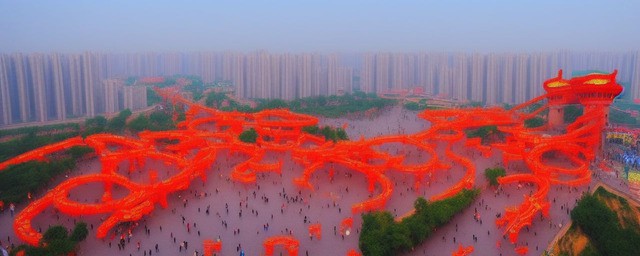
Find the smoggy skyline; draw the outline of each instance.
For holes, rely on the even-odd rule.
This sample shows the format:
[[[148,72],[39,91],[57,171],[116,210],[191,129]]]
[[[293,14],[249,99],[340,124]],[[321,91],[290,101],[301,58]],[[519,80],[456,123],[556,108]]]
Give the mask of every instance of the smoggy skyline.
[[[232,1],[189,1],[182,3],[163,1],[58,1],[40,2],[0,0],[0,52],[76,52],[91,51],[114,52],[185,51],[241,51],[266,50],[274,52],[354,52],[377,51],[407,52],[424,51],[501,52],[527,52],[560,50],[585,51],[617,51],[638,50],[640,43],[640,14],[640,1],[388,1],[384,2],[364,1]]]

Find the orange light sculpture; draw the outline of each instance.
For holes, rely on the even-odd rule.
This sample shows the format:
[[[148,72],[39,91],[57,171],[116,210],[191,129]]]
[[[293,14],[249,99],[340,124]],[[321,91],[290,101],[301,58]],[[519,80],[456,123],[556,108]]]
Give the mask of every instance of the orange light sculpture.
[[[274,252],[274,247],[277,245],[283,245],[286,250],[290,256],[297,256],[299,248],[299,241],[292,236],[276,236],[265,239],[264,244],[265,249],[265,256],[272,256]]]
[[[527,246],[519,246],[521,247],[517,247],[514,249],[517,254],[521,255],[525,255],[527,254],[529,250]]]
[[[347,256],[361,256],[361,254],[356,251],[357,250],[352,249],[347,252]]]
[[[222,243],[219,241],[215,241],[207,239],[203,241],[204,253],[205,256],[211,256],[215,253],[220,252],[222,248]]]
[[[82,145],[94,148],[102,166],[100,173],[68,179],[31,203],[15,217],[14,229],[19,238],[32,245],[37,245],[42,235],[32,228],[31,220],[51,205],[67,215],[110,214],[98,227],[96,236],[103,239],[116,224],[125,221],[136,221],[153,211],[156,203],[167,208],[167,195],[186,189],[195,178],[206,180],[207,172],[216,161],[220,152],[245,155],[249,159],[234,167],[230,178],[245,183],[256,183],[256,175],[261,172],[281,173],[282,162],[263,163],[264,154],[273,151],[290,151],[293,159],[304,167],[303,173],[293,181],[298,187],[314,190],[310,177],[327,164],[337,164],[364,175],[369,193],[380,192],[369,199],[352,205],[352,214],[383,209],[393,192],[393,185],[386,172],[395,171],[414,177],[414,185],[417,189],[427,175],[448,170],[454,165],[464,168],[464,177],[438,195],[431,196],[430,200],[438,200],[450,197],[464,189],[471,189],[475,183],[476,170],[472,161],[453,151],[453,145],[459,142],[468,147],[476,149],[488,158],[494,149],[502,150],[504,164],[513,161],[524,161],[530,170],[531,174],[513,174],[499,179],[499,183],[527,182],[535,184],[538,190],[517,207],[507,211],[495,224],[503,226],[511,242],[515,243],[521,229],[530,225],[533,218],[539,211],[548,216],[549,204],[547,197],[550,186],[561,184],[576,186],[588,184],[591,178],[589,166],[601,144],[601,133],[607,123],[609,103],[623,90],[615,81],[616,71],[611,74],[592,74],[567,80],[563,79],[561,70],[558,76],[547,81],[543,85],[547,93],[508,110],[502,108],[427,110],[418,115],[432,124],[429,129],[410,135],[390,135],[352,141],[327,141],[323,138],[302,132],[302,127],[319,124],[316,117],[294,113],[284,109],[266,110],[256,113],[224,112],[185,100],[176,88],[155,89],[162,98],[186,109],[186,120],[178,124],[178,130],[157,132],[140,132],[136,138],[102,134],[73,138],[36,149],[0,163],[0,171],[12,165],[34,160],[46,161],[48,155]],[[155,170],[149,170],[149,181],[132,182],[117,167],[122,163],[128,163],[128,172],[145,170],[145,162],[151,158],[177,170],[171,177],[160,180]],[[89,183],[102,183],[104,190],[100,203],[86,204],[73,201],[68,198],[70,191],[77,187]],[[556,129],[564,124],[558,118],[564,104],[584,104],[584,114],[566,127],[566,133],[553,136],[541,136],[543,129]],[[429,160],[418,164],[406,164],[404,154],[393,154],[380,150],[381,145],[396,143],[417,148],[430,156]],[[490,125],[496,126],[506,137],[504,142],[484,145],[480,139],[466,139],[465,131]],[[527,129],[523,122],[549,109],[549,123],[539,128]],[[572,163],[572,167],[560,167],[547,164],[545,158],[550,154],[562,154]],[[258,134],[257,144],[244,143],[238,140],[239,133],[253,127]],[[125,197],[113,200],[112,191],[115,185],[130,191]],[[546,99],[547,104],[529,113],[524,111],[528,106]],[[277,242],[293,246],[293,237],[269,240],[272,245]],[[434,145],[445,143],[445,157],[438,156]],[[341,225],[341,231],[353,225],[353,219],[347,218]],[[332,166],[327,175],[334,175]]]
[[[321,240],[322,236],[322,229],[321,224],[317,223],[318,224],[313,224],[309,226],[309,233],[310,237],[316,236],[315,237],[319,240]]]
[[[345,233],[346,235],[346,231],[351,229],[353,225],[353,218],[351,217],[347,217],[341,221],[340,228],[340,233],[344,235]]]
[[[472,246],[462,247],[461,243],[456,251],[452,253],[452,256],[465,256],[469,255],[474,251],[474,247]]]

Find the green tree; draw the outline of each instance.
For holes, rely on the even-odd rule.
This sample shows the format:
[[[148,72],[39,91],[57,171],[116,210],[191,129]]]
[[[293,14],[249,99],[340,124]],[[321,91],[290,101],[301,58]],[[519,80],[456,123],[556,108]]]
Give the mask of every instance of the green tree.
[[[114,133],[121,133],[123,132],[126,125],[126,121],[128,117],[132,115],[132,112],[128,109],[124,109],[126,110],[121,111],[117,116],[109,120],[107,124],[107,130]]]
[[[256,142],[258,135],[255,129],[253,128],[248,129],[250,130],[246,130],[242,132],[239,136],[239,140],[246,143],[256,143]]]
[[[84,130],[81,135],[85,137],[93,134],[102,133],[107,129],[107,125],[108,119],[103,116],[96,116],[96,117],[88,119],[84,122]]]
[[[149,128],[151,124],[151,123],[148,117],[143,114],[142,114],[134,118],[130,123],[129,121],[128,127],[129,129],[135,132],[139,132]]]
[[[349,140],[348,136],[345,130],[341,128],[337,128],[336,131],[337,139],[340,140]]]
[[[105,127],[108,121],[104,116],[96,116],[96,117],[88,119],[85,121],[85,125],[88,126]]]
[[[205,100],[205,105],[210,107],[219,108],[220,108],[223,101],[228,98],[226,94],[221,92],[219,93],[214,91],[209,93],[208,93]]]
[[[261,100],[260,103],[257,108],[260,110],[269,109],[274,109],[287,108],[289,107],[287,102],[281,99],[267,99],[265,100]]]
[[[404,108],[409,110],[416,111],[422,110],[424,109],[419,103],[413,102],[408,102],[404,104]]]
[[[87,238],[88,233],[87,224],[83,222],[78,222],[80,223],[77,223],[72,232],[70,238],[71,241],[78,242],[82,241]]]
[[[68,231],[65,227],[57,225],[53,226],[47,230],[46,231],[43,235],[42,238],[42,242],[46,243],[49,242],[56,240],[60,240],[67,239],[68,237]]]
[[[485,178],[489,181],[490,185],[495,186],[496,186],[500,183],[498,183],[498,178],[506,176],[506,172],[504,168],[498,167],[494,168],[489,168],[485,169],[484,174]]]
[[[150,125],[149,130],[156,131],[161,131],[174,129],[175,127],[172,117],[169,113],[162,111],[156,111],[152,113],[149,116]]]
[[[379,256],[393,255],[393,251],[395,244],[391,244],[391,227],[394,223],[391,213],[384,211],[379,212],[375,212],[362,215],[363,222],[359,240],[359,246],[364,255]]]
[[[74,146],[69,149],[68,152],[72,158],[76,160],[82,157],[87,154],[92,153],[94,152],[93,148],[86,146]]]
[[[569,105],[564,108],[564,114],[563,118],[565,123],[571,123],[575,122],[576,119],[583,114],[583,110],[582,107],[574,105]]]
[[[326,140],[333,140],[334,142],[337,141],[337,136],[334,130],[330,129],[332,128],[328,126],[324,126],[320,131],[320,133],[324,136]]]
[[[530,119],[525,120],[525,124],[524,122],[526,128],[533,128],[542,126],[545,122],[543,118],[539,117],[535,117]]]
[[[146,86],[147,96],[147,106],[152,106],[161,102],[162,102],[162,98],[153,88],[148,86],[147,88]]]
[[[497,126],[493,125],[489,125],[491,126],[484,126],[474,130],[467,132],[467,137],[469,138],[473,138],[478,137],[476,138],[481,138],[482,142],[484,143],[488,142],[489,138],[493,135],[503,136],[502,135],[502,134],[497,128]]]
[[[302,128],[302,131],[313,135],[317,135],[320,129],[318,129],[320,128],[316,125],[312,126],[306,126]]]

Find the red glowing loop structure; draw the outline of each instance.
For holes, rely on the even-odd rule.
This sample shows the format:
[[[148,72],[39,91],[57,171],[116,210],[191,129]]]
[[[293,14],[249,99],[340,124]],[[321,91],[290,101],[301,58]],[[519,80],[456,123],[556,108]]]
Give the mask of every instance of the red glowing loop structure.
[[[452,256],[465,256],[469,255],[474,251],[474,247],[472,246],[470,246],[464,247],[460,244],[458,248],[459,249],[452,253]]]
[[[203,253],[204,251],[204,256],[213,256],[215,252],[216,253],[220,252],[222,248],[222,242],[220,241],[207,240],[209,239],[203,241],[203,249],[204,247]]]
[[[319,240],[321,240],[322,236],[322,228],[321,224],[317,223],[318,224],[313,224],[309,226],[309,233],[310,237],[315,237]]]
[[[516,247],[514,250],[517,254],[522,255],[526,255],[528,253],[529,249],[527,246],[519,246],[521,247]]]
[[[347,234],[347,231],[351,232],[350,231],[350,230],[353,226],[353,218],[351,217],[347,217],[342,220],[340,226],[340,233],[343,235]]]
[[[266,239],[263,244],[265,249],[265,256],[272,256],[274,252],[274,247],[277,245],[282,245],[287,251],[290,256],[297,256],[299,248],[299,241],[292,236],[277,236],[271,237]]]
[[[538,190],[517,207],[508,209],[505,215],[495,223],[503,227],[514,244],[521,229],[531,224],[532,219],[540,212],[547,216],[549,207],[547,195],[551,185],[579,186],[589,183],[591,176],[589,165],[600,145],[601,133],[606,124],[608,105],[623,90],[615,81],[616,72],[609,74],[596,74],[565,80],[560,71],[558,76],[543,83],[547,93],[508,110],[502,108],[429,110],[418,115],[432,124],[429,129],[410,135],[391,135],[353,141],[332,142],[303,132],[302,127],[319,124],[317,118],[284,110],[266,110],[256,113],[224,112],[194,103],[183,98],[175,88],[157,89],[158,93],[176,106],[186,109],[186,120],[178,124],[179,130],[156,132],[140,132],[137,139],[107,134],[91,135],[84,139],[77,137],[36,149],[0,163],[0,171],[12,165],[34,160],[46,161],[48,155],[82,145],[94,148],[102,166],[100,173],[68,179],[29,205],[15,217],[14,228],[19,239],[36,246],[42,235],[32,229],[31,220],[50,206],[72,216],[91,214],[111,214],[97,229],[97,238],[106,237],[111,228],[121,221],[136,221],[153,211],[156,203],[167,208],[166,196],[187,188],[196,177],[206,181],[208,171],[216,164],[219,154],[244,155],[247,160],[233,167],[231,179],[245,183],[255,183],[257,174],[261,172],[281,173],[282,162],[263,163],[264,156],[271,151],[290,151],[293,159],[304,167],[304,172],[293,181],[298,187],[314,190],[310,179],[315,172],[322,171],[329,165],[328,177],[334,175],[334,163],[364,175],[369,192],[376,195],[352,206],[352,213],[384,209],[393,192],[393,185],[387,172],[393,171],[413,176],[415,189],[419,188],[425,177],[440,171],[449,170],[453,165],[463,167],[464,176],[450,187],[429,199],[436,200],[447,198],[475,185],[476,168],[471,160],[454,151],[454,144],[476,149],[488,158],[494,149],[502,150],[504,166],[512,161],[522,161],[530,168],[531,174],[512,174],[499,179],[500,184],[519,182],[534,183]],[[69,195],[75,188],[90,183],[102,183],[104,192],[99,203],[83,204],[69,199]],[[431,158],[419,164],[407,164],[403,153],[392,154],[381,149],[385,145],[394,143],[417,148]],[[467,139],[464,132],[484,126],[494,126],[506,136],[503,142],[486,145],[479,139]],[[561,118],[564,104],[583,104],[585,113],[574,122],[565,126]],[[538,115],[545,110],[549,110],[548,123],[542,127],[529,129],[524,127],[524,121]],[[160,161],[173,170],[170,177],[161,178],[157,171],[145,167],[145,161]],[[239,133],[253,127],[258,134],[257,144],[239,142]],[[120,170],[121,166],[128,166],[127,172],[146,171],[149,180],[132,181]],[[550,155],[565,157],[571,166],[556,166],[549,160]],[[114,199],[112,193],[115,187],[130,191],[124,198]],[[543,100],[548,103],[533,111],[525,112],[528,107]],[[564,134],[542,135],[546,129],[567,130]],[[435,153],[438,144],[446,144],[444,157]]]

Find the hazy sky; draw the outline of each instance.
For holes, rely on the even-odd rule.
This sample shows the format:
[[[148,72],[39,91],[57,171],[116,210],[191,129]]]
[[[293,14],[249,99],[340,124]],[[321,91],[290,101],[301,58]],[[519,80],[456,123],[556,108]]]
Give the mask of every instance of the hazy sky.
[[[226,50],[249,51],[262,49],[277,52],[303,52],[422,51],[539,51],[565,49],[572,50],[606,50],[619,51],[640,49],[640,1],[580,1],[576,0],[498,1],[353,1],[347,0],[325,1],[285,1],[281,0],[247,1],[155,1],[143,0],[91,1],[36,1],[0,0],[0,52],[53,52],[111,51],[120,52]]]

